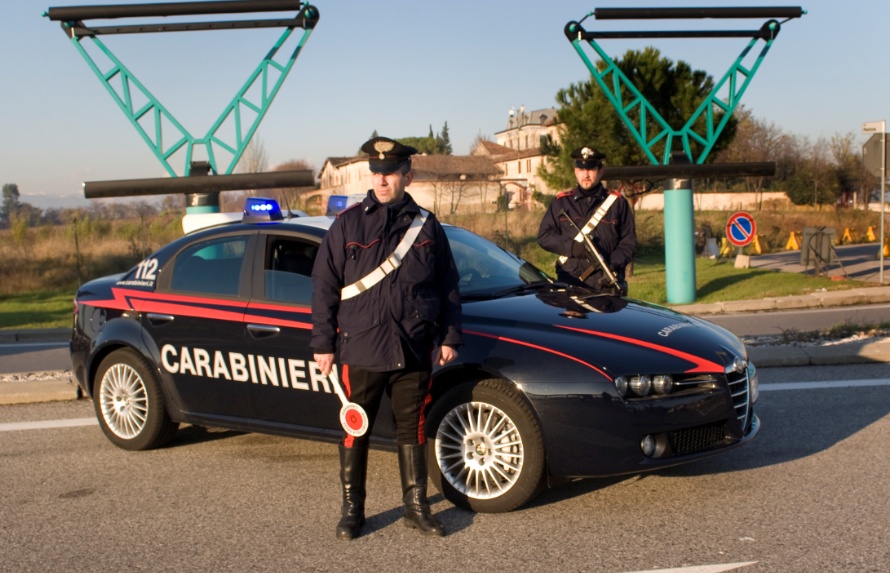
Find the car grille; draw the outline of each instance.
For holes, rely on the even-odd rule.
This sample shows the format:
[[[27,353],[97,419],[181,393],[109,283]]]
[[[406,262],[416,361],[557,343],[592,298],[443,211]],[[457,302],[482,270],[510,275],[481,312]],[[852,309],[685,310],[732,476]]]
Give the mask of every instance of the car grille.
[[[727,380],[736,414],[743,433],[747,430],[748,419],[750,410],[748,369],[746,368],[740,373],[734,371],[727,374]]]
[[[725,421],[667,433],[671,449],[674,455],[683,455],[705,450],[722,443],[726,440],[727,436],[726,426]]]

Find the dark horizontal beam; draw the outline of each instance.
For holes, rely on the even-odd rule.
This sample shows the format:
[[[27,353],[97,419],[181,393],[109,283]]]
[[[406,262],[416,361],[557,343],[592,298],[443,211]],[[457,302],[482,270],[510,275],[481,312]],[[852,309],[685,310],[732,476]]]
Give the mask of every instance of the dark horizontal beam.
[[[749,163],[699,164],[682,164],[631,166],[609,166],[605,167],[603,178],[607,180],[614,180],[686,178],[693,179],[735,177],[770,177],[775,175],[776,167],[775,162],[753,162]]]
[[[75,25],[70,28],[70,32],[73,37],[86,37],[102,35],[167,32],[236,29],[254,29],[278,27],[304,28],[307,21],[304,17],[295,19],[231,21],[183,23],[177,24],[155,24],[120,26],[87,27]]]
[[[599,32],[587,31],[580,35],[584,40],[599,39],[655,38],[671,39],[674,38],[748,38],[759,37],[763,30],[737,30],[715,31],[704,31],[692,30],[690,31],[638,31],[616,32]]]
[[[795,18],[803,16],[805,12],[801,7],[711,7],[689,8],[596,8],[593,13],[596,20],[635,19],[692,19],[715,18],[733,19],[746,18]]]
[[[52,21],[76,21],[88,19],[100,19],[152,17],[247,13],[299,10],[302,6],[301,0],[219,0],[200,2],[179,2],[113,5],[95,5],[60,7],[50,7],[45,14]]]
[[[153,195],[207,193],[236,190],[302,187],[313,187],[315,182],[311,169],[275,172],[164,178],[156,178],[124,180],[83,182],[84,197],[88,199]]]

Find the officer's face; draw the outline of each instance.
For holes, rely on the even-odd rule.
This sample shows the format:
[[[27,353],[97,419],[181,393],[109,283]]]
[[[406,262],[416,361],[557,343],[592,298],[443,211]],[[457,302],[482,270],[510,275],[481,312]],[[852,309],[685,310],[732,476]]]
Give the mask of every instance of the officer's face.
[[[581,168],[575,167],[574,172],[577,180],[582,189],[590,189],[598,184],[602,177],[602,168],[595,169]]]
[[[405,188],[409,186],[413,178],[414,172],[412,171],[403,172],[399,170],[392,173],[372,173],[372,178],[374,193],[377,201],[383,204],[393,204],[402,201],[405,193]]]

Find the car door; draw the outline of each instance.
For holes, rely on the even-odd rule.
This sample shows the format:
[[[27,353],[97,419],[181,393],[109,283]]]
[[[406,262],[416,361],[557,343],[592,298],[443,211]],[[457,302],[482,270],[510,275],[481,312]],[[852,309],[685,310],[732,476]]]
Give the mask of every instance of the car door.
[[[153,342],[160,357],[160,372],[169,383],[171,397],[183,411],[205,417],[249,419],[255,416],[251,390],[256,368],[254,360],[246,349],[243,317],[250,285],[246,255],[257,238],[255,231],[204,238],[186,246],[164,267],[153,302],[140,314],[144,330]]]
[[[320,375],[309,346],[312,326],[311,315],[311,270],[320,239],[311,235],[289,234],[282,231],[261,232],[255,248],[252,275],[256,278],[244,318],[247,350],[256,355],[260,366],[258,383],[252,387],[258,422],[273,425],[288,425],[290,431],[329,434],[338,430],[338,415],[340,403],[331,380]]]

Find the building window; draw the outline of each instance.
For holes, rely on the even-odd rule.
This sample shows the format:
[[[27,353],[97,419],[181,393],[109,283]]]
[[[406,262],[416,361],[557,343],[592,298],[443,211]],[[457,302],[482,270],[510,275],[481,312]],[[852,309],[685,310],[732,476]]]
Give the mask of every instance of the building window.
[[[531,159],[527,159],[526,162],[526,171],[527,173],[531,172]]]
[[[521,174],[522,172],[522,164],[521,160],[517,162],[518,174]]]

